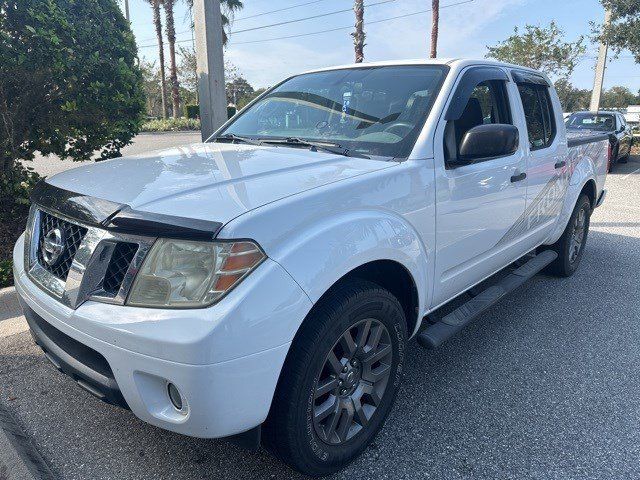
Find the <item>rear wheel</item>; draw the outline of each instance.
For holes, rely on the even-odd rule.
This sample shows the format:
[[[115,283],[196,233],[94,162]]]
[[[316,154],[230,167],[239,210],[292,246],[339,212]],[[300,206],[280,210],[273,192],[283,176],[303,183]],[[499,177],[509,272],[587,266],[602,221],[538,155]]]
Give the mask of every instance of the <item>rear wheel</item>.
[[[269,416],[264,426],[264,442],[266,447],[295,469],[309,475],[327,475],[344,467],[364,450],[382,426],[392,406],[400,384],[407,334],[403,310],[397,299],[389,292],[372,283],[356,280],[338,287],[317,305],[304,323],[295,339],[282,372]]]
[[[558,258],[546,268],[546,272],[557,276],[568,277],[572,275],[577,269],[583,255],[587,239],[592,209],[590,200],[586,195],[582,194],[579,198],[565,230],[560,239],[550,248],[554,250],[558,253]]]

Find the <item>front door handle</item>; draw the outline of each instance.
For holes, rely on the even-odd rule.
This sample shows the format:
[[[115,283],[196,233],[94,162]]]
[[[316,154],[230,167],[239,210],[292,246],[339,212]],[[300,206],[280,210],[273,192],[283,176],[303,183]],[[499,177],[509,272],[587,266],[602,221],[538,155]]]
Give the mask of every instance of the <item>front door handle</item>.
[[[513,183],[521,181],[525,179],[527,175],[524,172],[517,175],[512,176],[511,178],[511,182]]]
[[[566,165],[566,161],[563,160],[556,163],[555,164],[555,169],[559,169],[564,167]]]

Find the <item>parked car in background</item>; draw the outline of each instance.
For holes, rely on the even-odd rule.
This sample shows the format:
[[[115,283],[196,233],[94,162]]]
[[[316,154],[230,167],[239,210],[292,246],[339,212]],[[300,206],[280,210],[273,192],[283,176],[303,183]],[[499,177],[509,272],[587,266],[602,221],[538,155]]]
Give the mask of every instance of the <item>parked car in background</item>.
[[[632,125],[636,125],[640,124],[640,105],[628,105],[625,115],[625,119],[628,123]]]
[[[610,158],[609,171],[617,162],[626,163],[630,154],[633,143],[633,133],[632,128],[627,122],[624,115],[622,113],[610,111],[604,111],[594,112],[582,111],[571,114],[565,121],[567,131],[572,132],[599,133],[607,133],[610,139],[611,153]]]
[[[567,135],[557,94],[548,77],[531,69],[485,60],[438,60],[349,65],[310,72],[289,78],[255,99],[204,143],[81,167],[48,178],[36,187],[27,228],[14,249],[14,281],[34,339],[54,365],[99,399],[127,408],[144,421],[167,430],[202,438],[230,437],[236,442],[257,448],[261,440],[270,451],[302,473],[322,476],[339,470],[363,452],[385,422],[401,386],[408,340],[414,336],[425,349],[439,346],[492,305],[541,270],[563,278],[574,274],[585,251],[591,212],[604,201],[609,143],[606,133]],[[570,305],[575,283],[558,284]],[[449,303],[467,291],[469,298],[462,305]]]

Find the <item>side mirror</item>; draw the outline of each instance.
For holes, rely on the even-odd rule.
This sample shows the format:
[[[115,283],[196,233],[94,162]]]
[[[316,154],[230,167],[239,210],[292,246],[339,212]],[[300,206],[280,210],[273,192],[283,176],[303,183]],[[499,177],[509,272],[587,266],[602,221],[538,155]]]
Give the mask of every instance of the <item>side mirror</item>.
[[[519,133],[516,126],[505,124],[487,124],[477,126],[472,128],[464,135],[459,148],[459,159],[456,163],[465,164],[472,163],[479,159],[487,159],[506,156],[510,155],[516,152],[519,144]]]

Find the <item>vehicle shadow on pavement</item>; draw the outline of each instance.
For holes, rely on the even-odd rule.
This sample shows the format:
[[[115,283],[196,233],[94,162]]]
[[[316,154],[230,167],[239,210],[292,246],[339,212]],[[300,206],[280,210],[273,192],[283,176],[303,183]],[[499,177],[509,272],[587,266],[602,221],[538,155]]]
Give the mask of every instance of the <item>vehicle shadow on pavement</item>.
[[[570,280],[538,276],[506,298],[439,350],[423,351],[412,341],[408,350],[404,385],[385,428],[364,455],[334,477],[339,479],[392,478],[639,478],[640,472],[637,456],[640,446],[640,300],[637,271],[640,262],[640,237],[592,230],[581,268]],[[139,421],[130,412],[102,403],[77,387],[70,379],[55,371],[25,332],[0,339],[0,402],[19,418],[43,455],[63,479],[205,479],[279,479],[302,478],[264,452],[246,452],[223,441],[195,439],[163,431]]]

